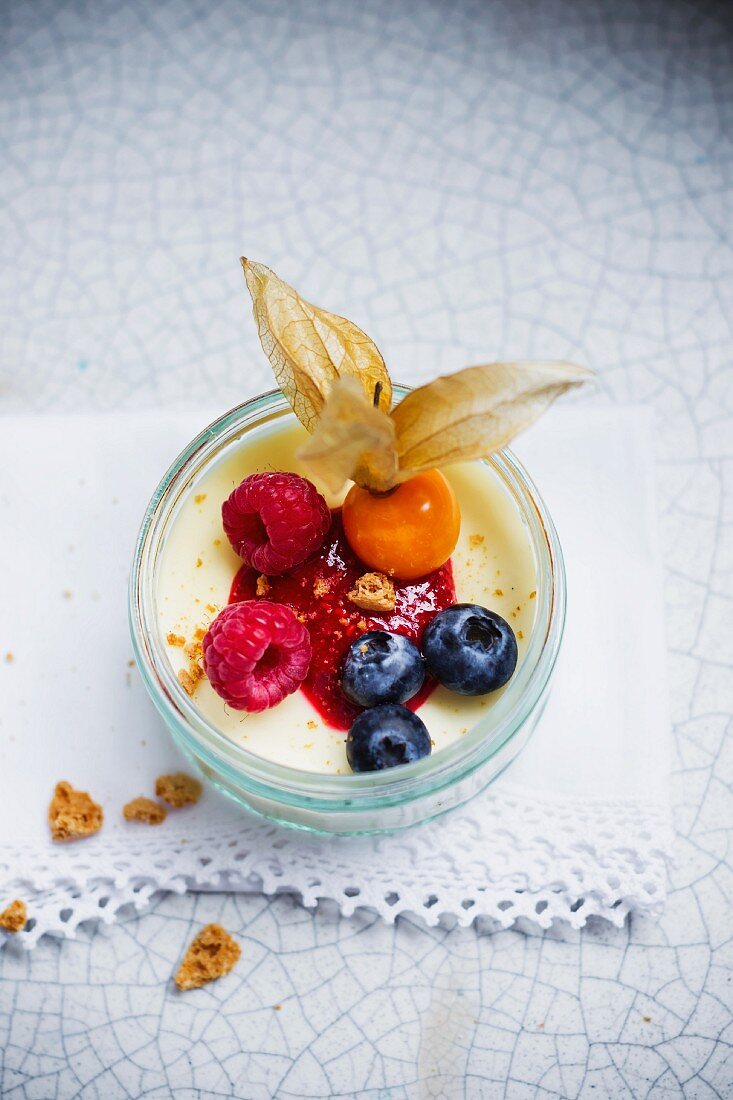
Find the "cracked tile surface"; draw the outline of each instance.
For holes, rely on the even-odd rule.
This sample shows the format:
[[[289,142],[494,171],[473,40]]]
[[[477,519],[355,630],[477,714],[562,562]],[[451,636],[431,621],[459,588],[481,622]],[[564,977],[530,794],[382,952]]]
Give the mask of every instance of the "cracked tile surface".
[[[658,925],[637,917],[620,931],[598,925],[581,932],[429,930],[404,919],[393,929],[366,915],[342,921],[326,907],[313,916],[289,898],[162,897],[149,912],[113,928],[86,929],[74,943],[44,942],[28,956],[10,948],[0,956],[0,1095],[12,1098],[389,1097],[724,1097],[733,1095],[733,855],[733,738],[733,254],[733,24],[730,7],[706,2],[468,2],[191,2],[7,0],[0,33],[0,411],[120,408],[169,403],[233,403],[272,384],[259,348],[237,264],[241,251],[267,262],[314,300],[349,315],[377,339],[395,377],[410,382],[491,357],[574,357],[600,372],[592,403],[642,401],[656,408],[674,743],[675,862],[666,912]],[[227,980],[180,996],[169,979],[194,930],[209,919],[222,922],[243,945],[242,961]]]

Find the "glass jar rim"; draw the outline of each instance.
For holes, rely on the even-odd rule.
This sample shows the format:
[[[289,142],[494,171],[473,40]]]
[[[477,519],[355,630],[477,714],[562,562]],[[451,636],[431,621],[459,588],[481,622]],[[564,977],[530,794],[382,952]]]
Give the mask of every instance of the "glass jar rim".
[[[517,734],[545,694],[560,649],[565,619],[566,584],[562,551],[553,521],[533,481],[508,448],[480,460],[491,466],[512,494],[527,524],[537,560],[538,578],[535,617],[529,643],[517,672],[487,717],[478,721],[461,739],[414,763],[373,773],[338,775],[305,771],[274,762],[243,748],[203,717],[174,674],[160,634],[156,609],[156,566],[169,519],[188,486],[228,444],[269,420],[294,414],[280,390],[271,390],[233,408],[204,428],[176,458],[159,483],[146,510],[136,544],[129,589],[129,616],[134,653],[147,689],[159,711],[187,751],[217,771],[224,770],[252,794],[295,806],[307,804],[310,809],[358,811],[403,803],[452,785],[489,761]],[[395,396],[402,397],[410,388],[395,383]]]

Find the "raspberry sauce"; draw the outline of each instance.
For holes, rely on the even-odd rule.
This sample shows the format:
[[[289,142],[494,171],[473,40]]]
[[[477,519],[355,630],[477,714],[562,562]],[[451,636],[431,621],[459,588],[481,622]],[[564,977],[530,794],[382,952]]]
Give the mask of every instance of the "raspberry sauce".
[[[301,689],[328,724],[335,729],[348,730],[361,709],[347,700],[340,689],[339,672],[344,654],[351,643],[367,630],[380,629],[402,634],[419,643],[424,629],[435,614],[456,602],[452,566],[450,561],[431,574],[411,582],[395,582],[396,607],[392,613],[363,612],[346,598],[356,580],[368,570],[352,551],[344,536],[340,510],[335,510],[328,534],[317,554],[285,575],[268,578],[270,589],[264,597],[257,597],[257,571],[244,565],[233,580],[229,602],[264,598],[287,604],[304,619],[310,633],[313,651],[310,667]],[[415,711],[434,690],[435,682],[427,677],[423,687],[406,705]]]

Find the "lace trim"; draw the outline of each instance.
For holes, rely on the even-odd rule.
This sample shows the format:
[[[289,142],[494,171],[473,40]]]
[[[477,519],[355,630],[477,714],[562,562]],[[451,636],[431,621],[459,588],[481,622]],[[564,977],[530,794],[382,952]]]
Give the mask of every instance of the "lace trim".
[[[435,823],[381,838],[320,838],[250,819],[233,829],[231,817],[201,816],[196,823],[197,838],[189,842],[164,835],[165,826],[140,836],[100,837],[51,851],[24,844],[0,847],[0,899],[18,896],[27,900],[29,926],[12,938],[30,948],[45,934],[71,937],[81,922],[93,919],[113,923],[127,905],[141,911],[159,891],[215,890],[297,894],[307,907],[331,898],[345,917],[366,906],[390,923],[400,914],[413,914],[431,925],[448,922],[467,927],[478,918],[489,918],[505,929],[521,918],[546,929],[560,919],[579,929],[593,915],[620,926],[632,909],[658,915],[666,899],[666,868],[672,841],[669,808],[627,801],[575,803],[538,799],[505,785],[500,793],[491,792]]]

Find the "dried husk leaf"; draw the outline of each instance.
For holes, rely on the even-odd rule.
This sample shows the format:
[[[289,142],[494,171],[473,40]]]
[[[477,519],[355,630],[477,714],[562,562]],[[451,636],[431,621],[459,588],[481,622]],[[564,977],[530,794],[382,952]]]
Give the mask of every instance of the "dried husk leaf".
[[[516,435],[533,423],[558,396],[588,380],[592,373],[589,369],[565,362],[498,362],[468,368],[436,380],[409,393],[391,414],[396,431],[400,473],[397,480],[403,480],[421,470],[483,457],[506,446]]]
[[[363,487],[375,491],[383,491],[393,486],[397,478],[397,456],[394,424],[390,416],[367,399],[361,387],[353,378],[345,377],[334,383],[310,439],[298,450],[298,457],[306,464],[310,473],[332,493],[339,493],[347,480],[353,480]]]
[[[363,394],[371,401],[377,389],[380,410],[389,411],[392,393],[390,378],[381,355],[369,337],[348,320],[316,307],[299,296],[295,290],[264,265],[242,258],[241,262],[253,303],[254,314],[262,346],[270,361],[278,384],[299,419],[308,430],[312,431],[333,385],[339,378],[350,377],[356,379]]]

